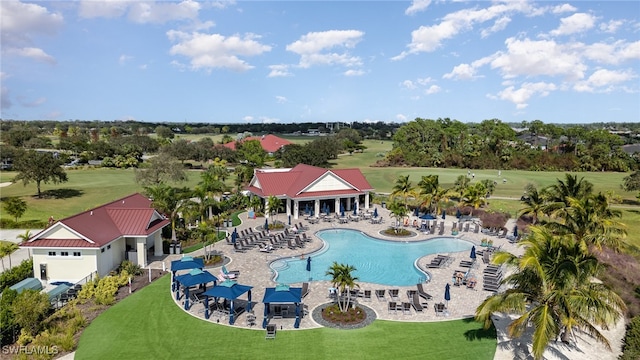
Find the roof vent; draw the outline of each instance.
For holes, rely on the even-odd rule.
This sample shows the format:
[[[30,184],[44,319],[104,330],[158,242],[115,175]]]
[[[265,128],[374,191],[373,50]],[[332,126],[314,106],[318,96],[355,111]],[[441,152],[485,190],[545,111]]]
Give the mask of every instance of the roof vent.
[[[93,211],[91,211],[90,214],[91,217],[93,215]]]

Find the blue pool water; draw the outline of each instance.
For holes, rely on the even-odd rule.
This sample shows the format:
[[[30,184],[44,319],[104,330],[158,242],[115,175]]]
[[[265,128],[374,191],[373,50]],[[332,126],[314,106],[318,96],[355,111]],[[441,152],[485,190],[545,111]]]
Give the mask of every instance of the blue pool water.
[[[403,242],[382,240],[373,238],[359,231],[343,229],[322,230],[316,234],[327,244],[319,254],[311,254],[311,273],[306,271],[307,260],[298,258],[282,259],[276,261],[271,264],[271,268],[277,272],[276,282],[288,284],[308,281],[332,280],[325,274],[334,261],[343,264],[355,266],[354,276],[358,277],[358,282],[365,282],[393,286],[409,286],[425,280],[425,275],[415,267],[415,261],[419,258],[430,254],[469,251],[473,243],[455,238],[438,238],[422,241]]]

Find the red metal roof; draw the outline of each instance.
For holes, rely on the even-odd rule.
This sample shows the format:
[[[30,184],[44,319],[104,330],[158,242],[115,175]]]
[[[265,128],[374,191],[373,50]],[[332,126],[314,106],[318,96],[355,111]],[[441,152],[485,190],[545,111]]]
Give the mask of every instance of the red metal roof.
[[[138,193],[136,193],[98,207],[61,220],[52,226],[63,226],[76,233],[83,238],[92,240],[93,244],[85,240],[72,240],[76,247],[100,247],[122,236],[146,236],[169,224],[169,220],[163,218],[155,209],[151,208],[152,201]],[[38,247],[47,246],[56,247],[63,243],[68,245],[70,240],[50,239],[43,237],[50,228],[46,228],[26,242],[22,243],[21,246],[31,246]],[[87,245],[81,244],[80,242],[86,243]]]
[[[254,140],[258,140],[265,151],[269,153],[273,153],[277,151],[282,147],[293,143],[285,139],[270,134],[259,137],[255,136],[245,138],[240,141]],[[229,149],[236,150],[236,142],[230,142],[223,145]]]
[[[300,198],[322,196],[326,196],[349,195],[374,190],[359,169],[347,169],[331,170],[312,166],[304,164],[300,164],[295,167],[286,171],[266,171],[256,170],[255,174],[255,178],[247,190],[262,197],[273,196],[285,196],[289,198]],[[335,175],[353,189],[345,190],[316,191],[310,193],[302,191],[323,177],[331,174]],[[256,180],[259,184],[260,188],[254,185]]]
[[[35,247],[52,248],[97,248],[98,246],[90,243],[84,240],[74,239],[38,239],[34,241],[27,244],[21,244],[21,246]]]

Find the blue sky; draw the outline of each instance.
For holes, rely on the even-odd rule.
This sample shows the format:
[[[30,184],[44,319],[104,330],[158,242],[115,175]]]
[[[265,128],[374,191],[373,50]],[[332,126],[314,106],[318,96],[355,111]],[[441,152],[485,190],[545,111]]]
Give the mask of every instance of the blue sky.
[[[417,118],[450,118],[469,123],[495,118],[508,122],[540,120],[546,123],[640,122],[640,2],[636,1],[392,1],[153,1],[67,1],[37,2],[1,0],[1,102],[3,119],[100,120],[128,120],[163,122],[201,122],[220,123],[369,121],[406,122]]]

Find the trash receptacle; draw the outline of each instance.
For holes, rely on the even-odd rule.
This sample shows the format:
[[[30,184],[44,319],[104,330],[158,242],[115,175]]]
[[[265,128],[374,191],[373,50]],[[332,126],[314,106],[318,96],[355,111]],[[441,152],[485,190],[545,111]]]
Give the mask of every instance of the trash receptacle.
[[[176,244],[172,243],[170,243],[169,246],[169,254],[175,254],[176,248],[175,249]]]
[[[175,254],[181,254],[181,245],[182,244],[179,243],[175,244]]]
[[[386,202],[382,202],[381,204],[382,208],[386,208]]]

